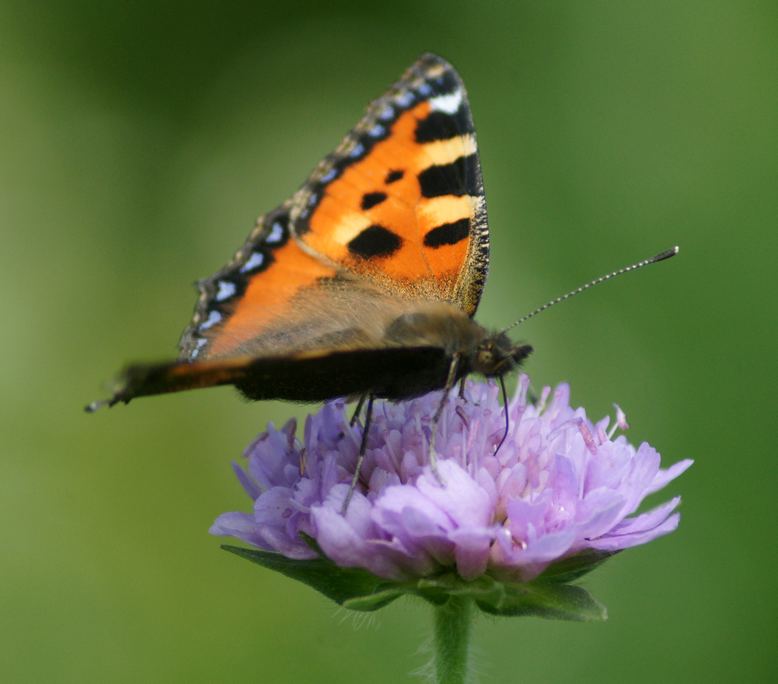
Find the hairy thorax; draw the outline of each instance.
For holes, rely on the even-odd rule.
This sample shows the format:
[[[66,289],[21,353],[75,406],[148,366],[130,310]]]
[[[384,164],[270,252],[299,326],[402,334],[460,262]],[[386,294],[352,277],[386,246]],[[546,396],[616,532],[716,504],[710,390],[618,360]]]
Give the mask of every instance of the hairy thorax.
[[[446,303],[430,303],[422,308],[402,314],[389,323],[385,331],[386,344],[390,346],[434,346],[444,349],[449,354],[459,353],[466,356],[474,352],[479,344],[487,335],[487,331],[458,308]]]

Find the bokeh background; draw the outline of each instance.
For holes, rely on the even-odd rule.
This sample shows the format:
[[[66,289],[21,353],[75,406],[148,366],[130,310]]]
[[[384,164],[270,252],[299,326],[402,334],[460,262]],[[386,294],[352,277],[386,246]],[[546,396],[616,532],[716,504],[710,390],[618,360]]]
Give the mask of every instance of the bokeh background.
[[[592,625],[523,620],[480,619],[474,641],[483,682],[606,682],[767,681],[776,679],[776,432],[776,219],[778,215],[778,12],[773,2],[420,2],[127,2],[0,2],[0,280],[2,290],[0,513],[0,679],[5,682],[405,682],[422,663],[431,617],[424,605],[400,601],[368,620],[354,618],[308,589],[222,552],[207,530],[217,513],[249,507],[228,465],[267,423],[305,414],[305,406],[243,403],[228,388],[146,400],[88,417],[81,411],[126,360],[170,357],[195,300],[191,282],[217,269],[240,245],[256,217],[291,193],[377,96],[423,51],[436,51],[455,63],[468,86],[479,136],[494,247],[492,269],[478,319],[495,327],[593,276],[679,243],[680,257],[589,293],[528,323],[520,333],[537,348],[527,367],[536,385],[570,380],[574,399],[599,418],[617,401],[629,412],[632,440],[650,439],[668,462],[692,456],[697,464],[669,489],[684,496],[679,532],[616,558],[585,580],[588,588],[609,607],[610,621]]]

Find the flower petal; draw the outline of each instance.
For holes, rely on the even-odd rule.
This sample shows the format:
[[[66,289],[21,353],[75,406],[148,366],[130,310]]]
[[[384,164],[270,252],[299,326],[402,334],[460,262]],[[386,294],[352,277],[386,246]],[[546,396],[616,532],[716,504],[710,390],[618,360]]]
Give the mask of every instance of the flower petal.
[[[608,431],[609,419],[592,422],[582,408],[571,407],[569,385],[541,389],[539,401],[529,402],[529,378],[521,375],[516,394],[507,407],[510,428],[507,438],[497,451],[505,430],[505,415],[495,383],[467,383],[464,394],[468,399],[448,398],[437,423],[436,445],[438,478],[429,467],[430,431],[443,394],[436,392],[403,403],[375,402],[365,458],[346,513],[342,511],[357,461],[363,428],[349,425],[343,400],[330,402],[305,421],[302,444],[294,438],[297,425],[292,419],[279,430],[271,426],[246,449],[247,466],[235,468],[239,481],[254,502],[254,514],[226,513],[217,519],[210,532],[233,536],[257,547],[295,558],[313,558],[315,553],[302,537],[311,536],[324,554],[338,566],[362,568],[382,578],[401,581],[453,572],[469,582],[485,574],[527,582],[553,563],[598,551],[615,551],[643,543],[676,529],[678,497],[645,513],[633,515],[646,496],[664,487],[692,464],[688,459],[662,470],[658,452],[646,442],[634,448],[623,434],[613,438],[616,429],[627,430],[625,414],[616,405],[616,424]]]
[[[644,544],[654,539],[676,530],[680,520],[680,515],[676,513],[670,516],[662,523],[653,529],[635,533],[616,536],[607,536],[597,540],[593,540],[590,544],[590,548],[605,551],[618,551],[627,548]]]
[[[664,488],[670,482],[679,476],[689,468],[695,462],[690,459],[686,459],[672,465],[666,469],[659,469],[651,484],[647,489],[646,494],[648,495]]]

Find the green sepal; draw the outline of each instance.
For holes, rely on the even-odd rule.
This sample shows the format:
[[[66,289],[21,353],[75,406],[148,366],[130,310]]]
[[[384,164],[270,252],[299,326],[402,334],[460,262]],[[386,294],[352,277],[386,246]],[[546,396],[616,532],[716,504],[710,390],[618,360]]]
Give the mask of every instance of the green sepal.
[[[519,616],[528,615],[554,619],[582,621],[604,620],[607,616],[606,609],[583,588],[568,582],[591,570],[605,559],[601,554],[580,559],[567,559],[553,566],[534,581],[524,583],[499,580],[487,575],[468,582],[451,572],[406,582],[398,582],[382,579],[360,568],[341,568],[325,557],[303,560],[290,559],[276,553],[225,545],[224,549],[269,569],[274,570],[306,584],[346,608],[357,611],[375,611],[403,595],[415,595],[437,606],[445,604],[451,596],[471,598],[483,612],[499,616]]]
[[[606,608],[580,586],[540,580],[525,583],[502,581],[486,575],[468,582],[452,572],[441,576],[419,580],[414,593],[439,606],[452,595],[471,598],[483,612],[499,616],[534,616],[547,618],[580,621],[594,621],[607,619]]]
[[[304,583],[341,605],[352,599],[359,599],[377,597],[386,589],[391,589],[395,585],[360,568],[342,568],[323,557],[312,559],[291,559],[277,553],[222,544],[223,549],[264,567],[281,573],[286,576]],[[397,592],[390,598],[368,608],[360,608],[360,610],[375,610],[402,594]]]
[[[538,580],[559,583],[568,583],[578,579],[596,568],[606,560],[619,552],[605,552],[593,550],[585,550],[573,556],[558,561],[551,565],[539,576]]]

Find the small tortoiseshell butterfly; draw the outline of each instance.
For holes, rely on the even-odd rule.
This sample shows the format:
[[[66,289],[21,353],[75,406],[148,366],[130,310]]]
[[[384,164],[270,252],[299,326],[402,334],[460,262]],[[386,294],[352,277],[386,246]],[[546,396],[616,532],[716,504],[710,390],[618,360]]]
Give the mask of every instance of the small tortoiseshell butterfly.
[[[222,270],[198,283],[200,295],[191,323],[182,335],[179,361],[128,366],[108,405],[142,396],[227,384],[235,385],[248,399],[324,400],[342,396],[374,396],[400,400],[448,387],[471,372],[500,377],[514,368],[531,352],[530,346],[513,344],[504,333],[491,334],[473,320],[488,269],[489,241],[486,208],[475,131],[464,85],[454,68],[439,56],[425,54],[382,96],[369,106],[365,115],[334,152],[321,161],[305,184],[281,206],[260,218],[245,243]]]
[[[179,360],[165,363],[130,365],[123,373],[119,387],[108,400],[88,405],[89,410],[142,396],[230,384],[248,398],[318,401],[344,396],[368,398],[367,424],[373,397],[402,400],[444,388],[445,394],[470,372],[500,379],[527,358],[532,347],[511,342],[505,331],[492,334],[473,320],[488,269],[489,239],[485,200],[475,131],[464,85],[453,67],[437,55],[425,54],[381,97],[370,104],[365,115],[334,152],[321,161],[305,184],[281,206],[258,219],[256,227],[228,264],[211,277],[199,282],[199,298],[192,321],[182,335]],[[672,255],[670,251],[603,277],[536,310],[531,315],[591,285]]]

